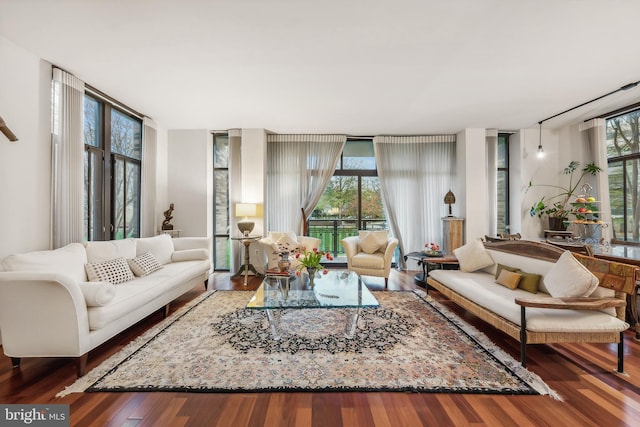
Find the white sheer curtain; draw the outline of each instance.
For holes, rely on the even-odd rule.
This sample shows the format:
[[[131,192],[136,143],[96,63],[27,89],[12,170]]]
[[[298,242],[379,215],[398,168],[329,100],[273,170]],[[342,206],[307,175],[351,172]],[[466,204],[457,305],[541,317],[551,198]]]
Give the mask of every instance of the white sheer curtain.
[[[592,161],[603,170],[594,177],[596,194],[595,196],[600,202],[601,219],[609,226],[605,228],[600,227],[601,238],[602,236],[608,243],[612,237],[611,207],[610,202],[608,175],[608,167],[606,147],[606,120],[600,118],[593,119],[581,124],[579,128],[583,137],[587,144],[590,158],[589,161]]]
[[[146,237],[155,236],[157,229],[156,201],[157,163],[157,124],[151,119],[144,116],[143,121],[142,159],[141,184],[141,232],[140,237]]]
[[[443,197],[451,189],[455,194],[455,135],[434,135],[432,136],[379,136],[374,138],[374,148],[383,201],[387,218],[392,233],[398,240],[401,255],[422,249],[427,241],[442,244],[443,240],[441,218],[448,213]],[[399,260],[401,267],[406,268],[402,255]]]
[[[83,133],[84,119],[84,82],[72,75],[54,67],[52,83],[52,149],[51,244],[51,248],[58,248],[73,242],[81,242],[84,238],[84,137]]]
[[[313,134],[297,135],[272,134],[267,136],[267,158],[266,201],[265,205],[266,215],[266,224],[265,231],[293,231],[302,235],[303,227],[302,209],[306,217],[309,216],[315,207],[335,170],[346,141],[346,135],[317,135]]]

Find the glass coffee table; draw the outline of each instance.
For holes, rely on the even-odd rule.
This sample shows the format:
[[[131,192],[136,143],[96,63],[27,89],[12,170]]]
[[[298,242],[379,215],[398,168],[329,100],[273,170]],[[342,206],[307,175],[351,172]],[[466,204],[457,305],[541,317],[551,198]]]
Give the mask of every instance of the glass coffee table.
[[[282,337],[282,331],[280,327],[281,315],[284,309],[345,309],[345,323],[344,336],[352,339],[356,330],[358,317],[362,308],[371,307],[378,307],[379,303],[363,282],[357,273],[340,270],[329,270],[327,274],[317,273],[312,287],[308,274],[303,273],[299,276],[275,276],[267,275],[245,308],[250,309],[264,310],[268,319],[273,339],[278,340]]]

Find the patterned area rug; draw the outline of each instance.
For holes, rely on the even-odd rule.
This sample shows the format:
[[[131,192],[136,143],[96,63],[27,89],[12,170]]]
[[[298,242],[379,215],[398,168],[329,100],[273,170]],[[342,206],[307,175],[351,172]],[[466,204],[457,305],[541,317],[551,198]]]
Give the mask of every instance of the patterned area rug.
[[[116,354],[57,395],[61,396],[74,392],[133,391],[243,392],[268,391],[400,391],[460,393],[521,394],[547,394],[559,398],[538,376],[527,370],[478,331],[420,291],[397,291],[373,292],[380,303],[380,308],[362,310],[354,339],[344,338],[344,312],[339,309],[315,309],[287,310],[282,314],[281,326],[284,331],[281,341],[272,340],[265,312],[243,309],[254,293],[243,291],[216,291],[203,294],[142,335]]]

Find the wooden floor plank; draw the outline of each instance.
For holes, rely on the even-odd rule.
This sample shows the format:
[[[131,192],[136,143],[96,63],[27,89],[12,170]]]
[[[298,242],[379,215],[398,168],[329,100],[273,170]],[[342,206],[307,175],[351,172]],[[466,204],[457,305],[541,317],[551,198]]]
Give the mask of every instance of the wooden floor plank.
[[[615,373],[617,349],[615,345],[593,344],[531,345],[528,350],[528,368],[537,374],[565,400],[556,401],[547,396],[522,396],[420,393],[190,393],[78,393],[55,399],[55,394],[74,381],[75,368],[69,359],[24,359],[20,369],[12,369],[9,358],[0,356],[0,403],[65,403],[70,405],[72,426],[141,426],[145,425],[224,426],[375,426],[422,425],[429,426],[452,425],[516,425],[525,426],[558,425],[563,427],[601,425],[633,426],[640,425],[640,344],[630,332],[626,333],[625,375]],[[96,366],[145,331],[163,319],[158,311],[89,354],[89,368]],[[431,295],[483,332],[505,351],[515,357],[519,358],[519,343],[452,303],[434,290]],[[247,288],[240,279],[230,280],[228,275],[214,275],[209,282],[210,289],[255,290],[260,284],[260,278],[251,277]],[[393,270],[389,282],[389,290],[414,289],[413,271],[401,272]],[[171,306],[171,313],[203,292],[200,287],[179,298]],[[372,290],[384,290],[384,282],[373,279]]]

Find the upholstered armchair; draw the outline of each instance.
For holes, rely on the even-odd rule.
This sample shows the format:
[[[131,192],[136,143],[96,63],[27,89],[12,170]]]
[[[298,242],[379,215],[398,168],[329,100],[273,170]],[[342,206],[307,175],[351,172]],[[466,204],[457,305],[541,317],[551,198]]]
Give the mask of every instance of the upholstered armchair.
[[[270,231],[267,236],[259,240],[261,246],[266,257],[265,271],[269,269],[278,269],[279,252],[285,251],[289,252],[290,269],[294,269],[299,265],[298,261],[295,257],[295,254],[304,247],[308,251],[312,250],[315,248],[320,249],[321,239],[308,236],[298,236],[293,232],[276,232]]]
[[[388,231],[359,231],[359,235],[345,238],[341,240],[346,253],[348,269],[356,272],[359,274],[367,276],[384,277],[385,281],[385,287],[387,286],[393,255],[398,243],[398,239],[392,237],[388,237]]]

